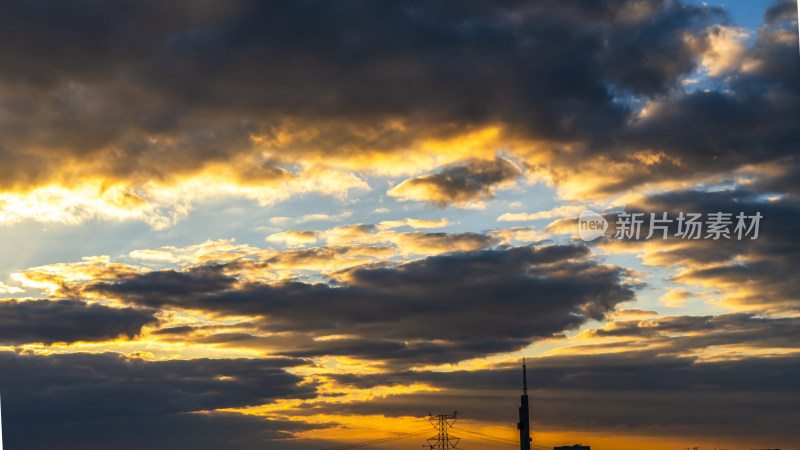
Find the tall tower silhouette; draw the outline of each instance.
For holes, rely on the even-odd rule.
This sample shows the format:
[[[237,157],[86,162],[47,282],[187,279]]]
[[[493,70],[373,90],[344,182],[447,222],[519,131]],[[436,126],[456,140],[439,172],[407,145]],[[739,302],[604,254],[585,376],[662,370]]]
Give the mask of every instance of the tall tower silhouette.
[[[527,377],[525,360],[523,356],[523,394],[521,397],[521,404],[519,408],[519,419],[518,428],[520,432],[520,450],[530,450],[531,446],[529,413],[529,406],[527,390]]]

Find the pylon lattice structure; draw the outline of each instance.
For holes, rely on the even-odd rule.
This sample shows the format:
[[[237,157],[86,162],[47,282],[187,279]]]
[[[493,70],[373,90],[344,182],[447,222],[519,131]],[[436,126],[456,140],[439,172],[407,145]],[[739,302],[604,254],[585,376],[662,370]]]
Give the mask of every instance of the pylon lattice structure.
[[[428,418],[430,422],[437,431],[437,435],[428,439],[426,444],[422,446],[434,450],[444,450],[457,448],[460,438],[450,434],[450,429],[457,419],[455,411],[453,414],[429,415]]]

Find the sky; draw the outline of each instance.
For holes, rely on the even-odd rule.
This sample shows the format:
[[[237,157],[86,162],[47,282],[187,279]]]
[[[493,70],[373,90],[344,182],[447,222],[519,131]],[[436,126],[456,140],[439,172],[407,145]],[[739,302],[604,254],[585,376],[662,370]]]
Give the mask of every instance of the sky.
[[[639,0],[439,1],[228,1],[116,2],[6,1],[0,19],[0,376],[5,446],[15,449],[261,449],[318,450],[398,436],[372,448],[420,447],[434,431],[425,416],[458,411],[459,448],[486,450],[514,447],[523,357],[527,360],[534,446],[543,448],[582,442],[596,450],[800,448],[800,278],[800,143],[800,59],[796,2]],[[607,227],[589,240],[586,216]],[[693,214],[701,233],[687,232]]]

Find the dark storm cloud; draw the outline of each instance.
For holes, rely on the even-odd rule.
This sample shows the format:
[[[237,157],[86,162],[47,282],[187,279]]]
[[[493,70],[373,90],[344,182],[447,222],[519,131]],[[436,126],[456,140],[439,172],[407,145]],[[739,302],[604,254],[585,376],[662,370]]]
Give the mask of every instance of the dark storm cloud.
[[[697,30],[711,18],[721,19],[720,11],[711,8],[705,9],[697,9],[687,5],[675,4],[642,21],[632,20],[627,22],[622,21],[607,31],[606,50],[603,54],[603,68],[617,88],[626,89],[634,93],[647,95],[662,94],[677,85],[679,78],[692,72],[696,66],[696,49],[692,49],[686,42],[683,33]],[[641,2],[637,6],[643,9],[647,8],[657,10],[663,4],[659,2]],[[628,3],[628,7],[634,8],[635,3]]]
[[[765,23],[766,23],[771,25],[781,21],[789,21],[797,19],[797,15],[796,2],[789,0],[778,0],[764,13]]]
[[[574,329],[589,319],[601,319],[619,303],[633,299],[633,290],[624,279],[627,272],[617,267],[598,264],[590,260],[587,248],[579,245],[505,248],[446,254],[388,266],[360,267],[339,272],[337,283],[329,284],[292,281],[272,283],[242,283],[234,287],[190,279],[179,272],[150,273],[120,282],[95,282],[84,286],[85,291],[130,303],[205,311],[211,314],[257,316],[262,330],[272,332],[291,332],[309,336],[346,335],[350,338],[313,341],[302,339],[283,347],[285,353],[306,356],[347,353],[371,359],[451,362],[476,356],[517,349],[534,340],[557,336],[569,329]],[[186,293],[180,286],[185,283],[218,286],[206,291],[196,290]],[[174,281],[154,285],[150,279],[163,277]],[[208,267],[203,272],[212,280],[220,276]],[[363,346],[365,340],[373,341],[371,345]]]
[[[0,352],[0,385],[3,389],[4,440],[9,447],[31,449],[61,448],[74,449],[107,447],[112,440],[115,448],[127,449],[140,448],[226,448],[249,449],[275,438],[286,437],[290,432],[310,428],[306,423],[274,421],[237,414],[189,414],[195,412],[262,404],[281,398],[308,398],[314,395],[314,384],[300,384],[303,378],[287,373],[284,369],[299,365],[299,361],[270,359],[209,359],[149,361],[112,354],[91,354],[31,355]]]
[[[754,163],[774,162],[798,155],[800,138],[800,62],[797,57],[796,27],[783,28],[786,17],[776,9],[767,10],[767,21],[778,21],[774,26],[761,28],[756,35],[753,46],[747,49],[735,73],[726,74],[727,89],[711,90],[696,90],[690,93],[660,99],[646,116],[635,121],[621,133],[619,143],[627,144],[609,150],[611,158],[626,158],[623,153],[638,149],[649,149],[662,152],[669,157],[647,167],[618,184],[609,184],[606,188],[610,191],[621,191],[656,177],[667,179],[689,176],[718,174]]]
[[[158,320],[154,317],[155,311],[129,308],[113,308],[96,304],[90,305],[82,301],[66,300],[51,301],[47,300],[37,300],[19,301],[13,299],[0,301],[0,345],[18,345],[32,343],[72,343],[80,341],[106,341],[121,337],[133,338],[140,334],[144,326],[156,324]]]
[[[90,0],[64,4],[45,0],[10,3],[0,21],[0,42],[6,43],[0,55],[0,158],[0,182],[8,189],[27,188],[53,181],[69,184],[99,175],[135,186],[154,180],[166,182],[216,163],[234,165],[230,173],[244,183],[267,184],[293,177],[281,164],[324,161],[366,171],[387,163],[379,155],[413,148],[426,140],[464,135],[487,126],[504,126],[498,141],[486,146],[509,147],[517,160],[538,174],[549,174],[556,185],[580,175],[597,180],[592,196],[618,193],[645,183],[719,175],[756,163],[774,162],[797,152],[800,68],[785,1],[766,11],[766,23],[740,61],[707,89],[683,90],[680,81],[691,74],[722,28],[707,26],[725,21],[720,9],[665,1],[555,1],[494,3],[474,2],[341,3],[335,2],[235,2],[224,5],[152,2],[101,4]],[[439,204],[490,197],[492,185],[511,176],[477,177],[467,164],[405,181],[441,194],[430,200]],[[270,158],[242,162],[256,152],[254,145],[272,154]],[[652,99],[648,114],[639,117],[635,106]],[[643,163],[639,151],[653,152]],[[483,158],[498,149],[486,148]]]
[[[267,419],[257,416],[223,412],[206,413],[181,413],[167,416],[161,415],[148,416],[133,420],[102,418],[81,422],[72,421],[43,423],[47,428],[47,433],[28,425],[12,433],[6,432],[8,442],[14,442],[15,449],[46,450],[56,448],[68,450],[82,450],[88,448],[110,448],[122,450],[137,450],[143,448],[166,450],[189,448],[196,449],[217,450],[222,448],[236,450],[250,450],[262,448],[299,449],[307,450],[319,448],[319,445],[303,445],[289,440],[293,433],[329,427],[329,424],[312,424],[296,421]]]
[[[131,283],[115,285],[116,292],[121,296],[126,297],[130,296],[138,299],[138,303],[147,306],[159,306],[193,295],[201,295],[206,293],[223,291],[232,287],[236,282],[235,278],[223,273],[223,265],[202,265],[193,267],[184,271],[176,271],[171,269],[144,273],[132,279]],[[242,263],[232,263],[237,265]]]
[[[506,184],[522,175],[522,171],[509,160],[499,157],[492,161],[470,161],[466,163],[447,167],[437,173],[408,179],[389,191],[389,195],[399,197],[404,200],[411,200],[426,201],[443,207],[453,203],[459,204],[484,199],[490,199],[494,197],[494,186]]]
[[[223,5],[200,2],[75,2],[41,1],[8,3],[0,20],[0,92],[3,96],[0,150],[8,168],[3,179],[6,186],[28,186],[57,178],[72,157],[98,157],[109,177],[162,179],[249,150],[251,133],[276,137],[288,116],[303,128],[324,130],[303,142],[292,142],[293,151],[344,154],[371,149],[390,152],[405,147],[419,135],[447,136],[490,123],[508,123],[516,134],[556,140],[605,140],[626,123],[631,110],[614,96],[617,91],[654,95],[665,92],[695,66],[695,55],[683,34],[696,33],[720,13],[716,9],[664,1],[585,1],[574,3],[555,1],[493,3],[477,2],[269,2],[239,1]],[[259,177],[267,180],[287,174],[270,162]],[[385,126],[386,121],[400,118],[406,123],[405,133]],[[353,132],[353,121],[372,133]]]
[[[792,412],[800,396],[800,390],[793,380],[800,375],[800,358],[795,354],[777,357],[749,357],[728,361],[702,362],[693,358],[638,351],[605,354],[545,357],[528,360],[528,382],[534,427],[543,430],[604,430],[622,433],[727,436],[777,439],[784,443],[796,435]],[[364,388],[425,383],[442,391],[391,395],[368,402],[358,402],[345,405],[318,403],[297,412],[309,414],[335,410],[339,413],[421,417],[429,411],[448,411],[456,409],[463,419],[484,420],[514,426],[521,387],[521,367],[490,370],[444,372],[402,372],[368,375],[343,374],[330,376],[344,386]]]

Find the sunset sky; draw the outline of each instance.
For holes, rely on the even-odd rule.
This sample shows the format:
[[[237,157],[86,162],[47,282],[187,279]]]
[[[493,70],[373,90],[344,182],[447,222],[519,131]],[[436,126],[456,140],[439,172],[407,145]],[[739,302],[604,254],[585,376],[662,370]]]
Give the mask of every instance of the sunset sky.
[[[0,9],[0,382],[4,444],[11,450],[254,449],[316,450],[413,433],[411,437],[369,448],[419,448],[435,432],[424,416],[459,411],[455,433],[466,450],[509,449],[517,436],[522,357],[527,358],[534,445],[590,444],[593,450],[800,448],[800,59],[796,1],[587,0],[475,1],[117,1],[9,0]],[[640,239],[622,236],[626,215],[699,214],[705,226],[713,213],[731,214],[730,237],[682,237],[677,220],[661,230],[645,221]],[[610,224],[605,236],[588,242],[579,237],[579,215],[586,209],[600,214]],[[760,225],[739,239],[733,230],[739,213]]]

